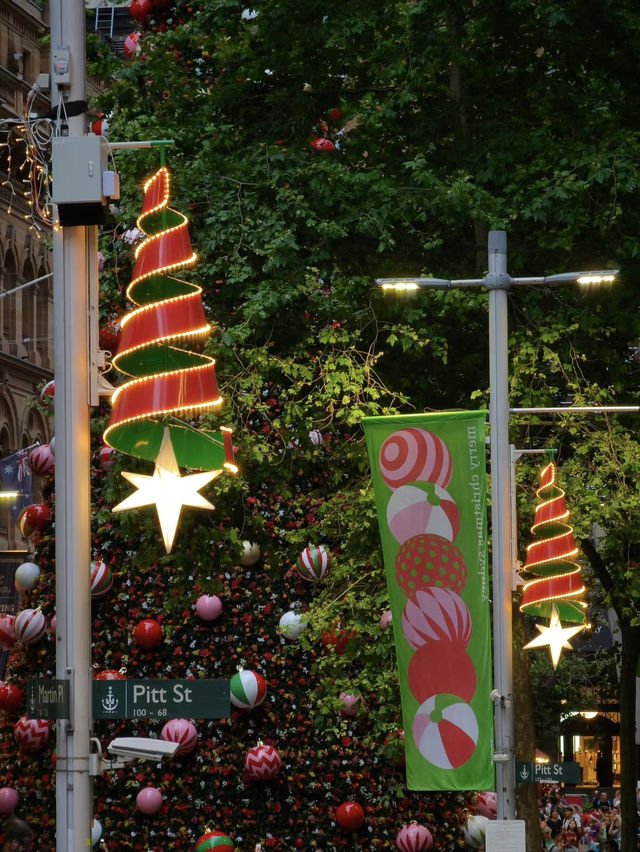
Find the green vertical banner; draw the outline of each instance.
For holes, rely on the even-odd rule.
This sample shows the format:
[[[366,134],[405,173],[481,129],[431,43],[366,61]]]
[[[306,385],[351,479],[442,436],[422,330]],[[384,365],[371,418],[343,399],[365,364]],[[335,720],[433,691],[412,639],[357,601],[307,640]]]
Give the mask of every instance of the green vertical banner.
[[[372,474],[397,653],[404,726],[407,782],[410,790],[494,790],[492,679],[486,497],[485,434],[486,411],[370,417],[363,420]]]

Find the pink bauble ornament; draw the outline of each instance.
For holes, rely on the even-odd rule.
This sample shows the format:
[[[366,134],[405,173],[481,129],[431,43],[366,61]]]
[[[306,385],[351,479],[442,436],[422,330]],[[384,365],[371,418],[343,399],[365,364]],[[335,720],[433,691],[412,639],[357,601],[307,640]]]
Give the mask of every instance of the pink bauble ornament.
[[[97,560],[90,563],[90,580],[91,598],[98,599],[106,595],[112,587],[113,583],[113,576],[110,566],[101,560]]]
[[[429,830],[424,826],[413,822],[412,824],[403,826],[401,830],[397,834],[395,843],[400,852],[425,852],[433,848],[433,839]]]
[[[7,650],[11,650],[14,646],[16,641],[14,625],[15,619],[14,615],[2,615],[0,618],[0,649]]]
[[[0,814],[4,815],[12,813],[19,801],[19,792],[12,787],[2,787],[0,790]]]
[[[259,744],[247,752],[245,759],[245,770],[252,780],[259,780],[264,781],[273,779],[280,773],[282,766],[282,761],[278,752],[274,747],[270,745]]]
[[[392,494],[387,506],[386,516],[390,531],[396,540],[401,544],[416,535],[430,533],[440,536],[453,543],[459,532],[460,522],[458,508],[448,493],[441,487],[428,482],[401,486]]]
[[[312,148],[319,152],[332,152],[336,150],[334,143],[330,140],[322,137],[314,139],[310,144]]]
[[[50,731],[50,726],[48,720],[36,719],[32,719],[22,716],[14,727],[14,736],[18,745],[22,750],[32,752],[38,751],[46,745],[49,739]]]
[[[256,564],[260,558],[261,552],[259,545],[257,543],[246,540],[242,542],[243,551],[239,561],[240,565],[244,567],[250,567]]]
[[[30,452],[29,459],[29,463],[32,473],[42,477],[53,468],[55,464],[55,458],[52,452],[49,444],[43,444],[36,447]]]
[[[14,629],[16,640],[26,644],[33,644],[39,641],[45,633],[47,628],[47,621],[40,609],[24,609],[16,615],[14,623]]]
[[[345,717],[353,717],[357,715],[358,709],[358,703],[361,700],[361,696],[345,692],[341,692],[339,696],[342,705],[341,710],[341,715]]]
[[[497,795],[494,791],[480,792],[477,797],[477,810],[480,815],[492,820],[497,819]]]
[[[50,622],[50,631],[54,636],[56,633],[57,620],[55,615],[53,615]]]
[[[305,581],[314,582],[324,578],[329,572],[331,565],[331,556],[328,550],[322,545],[316,546],[311,544],[303,550],[298,558],[296,565],[297,572]]]
[[[37,533],[41,533],[50,521],[50,510],[48,506],[44,504],[33,504],[23,509],[18,518],[18,525],[20,532],[23,537],[28,538]]]
[[[182,719],[172,719],[165,724],[161,732],[161,739],[168,742],[176,742],[180,744],[177,751],[178,755],[185,755],[191,753],[196,748],[198,737],[197,729],[190,720]]]
[[[379,457],[380,471],[387,485],[393,489],[416,482],[431,482],[445,488],[450,480],[452,472],[451,454],[443,441],[431,432],[417,428],[408,428],[394,433],[386,439],[381,448]]]
[[[43,386],[40,392],[40,399],[41,403],[45,403],[48,398],[53,398],[55,394],[55,380],[51,380]]]
[[[99,459],[101,468],[105,471],[109,471],[112,469],[115,462],[115,449],[106,445],[99,450]]]
[[[311,442],[314,446],[320,446],[324,444],[324,438],[322,434],[319,430],[314,430],[309,431],[309,438]]]
[[[418,590],[412,599],[407,600],[402,617],[402,629],[408,643],[416,650],[429,642],[445,641],[458,643],[464,647],[468,645],[471,635],[472,623],[467,605],[458,594],[450,590],[434,586]]]
[[[340,804],[336,811],[336,820],[343,830],[351,832],[357,831],[364,824],[364,812],[362,806],[355,802],[351,801]]]
[[[139,52],[139,42],[141,37],[140,33],[135,32],[127,36],[124,42],[123,51],[125,57],[130,60]]]
[[[380,615],[379,623],[381,630],[386,630],[390,626],[392,622],[392,614],[391,610],[387,610]]]
[[[37,580],[40,575],[40,570],[37,564],[30,562],[24,562],[16,570],[14,577],[14,584],[17,591],[21,592],[25,592],[33,589]]]
[[[151,619],[145,619],[137,624],[134,631],[134,641],[140,647],[146,650],[151,650],[156,648],[163,642],[163,633],[162,628],[158,621]]]
[[[161,791],[157,788],[150,786],[142,789],[136,796],[136,804],[139,811],[146,815],[150,815],[157,814],[161,809],[163,802],[163,796]]]
[[[205,621],[214,621],[219,617],[222,611],[222,603],[220,599],[217,595],[201,595],[196,602],[196,614]]]
[[[450,695],[435,695],[420,705],[414,718],[413,731],[414,742],[423,758],[433,765],[443,769],[455,769],[466,763],[474,753],[478,739],[478,723],[474,712],[469,704]]]

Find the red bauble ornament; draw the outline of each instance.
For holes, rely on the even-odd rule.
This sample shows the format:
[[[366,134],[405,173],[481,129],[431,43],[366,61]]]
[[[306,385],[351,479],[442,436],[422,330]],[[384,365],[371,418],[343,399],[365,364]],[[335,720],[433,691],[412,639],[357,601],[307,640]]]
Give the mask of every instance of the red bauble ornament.
[[[125,674],[121,671],[111,669],[109,670],[104,670],[94,675],[94,680],[104,681],[111,680],[122,680],[126,679]]]
[[[50,726],[48,720],[36,719],[32,719],[25,717],[21,717],[14,727],[14,736],[18,745],[22,750],[31,752],[38,751],[47,744],[50,734]]]
[[[321,638],[322,644],[327,648],[333,648],[337,656],[344,654],[347,648],[349,641],[357,635],[355,631],[341,628],[340,624],[336,623],[328,630],[323,631]]]
[[[396,836],[396,847],[402,852],[425,852],[433,848],[433,839],[429,830],[424,826],[413,822],[412,824],[403,826]]]
[[[99,334],[99,345],[100,349],[110,352],[113,357],[117,352],[121,334],[121,324],[119,318],[113,318],[105,323],[100,329]]]
[[[341,804],[336,811],[336,820],[343,830],[351,832],[357,831],[364,824],[364,812],[362,807],[356,802],[351,801]]]
[[[94,135],[102,136],[106,137],[109,127],[109,123],[102,113],[98,113],[95,121],[91,125],[91,130]],[[102,271],[102,269],[99,265],[99,271]]]
[[[132,0],[129,10],[132,17],[138,22],[143,23],[151,14],[153,10],[153,6],[150,0]]]
[[[44,504],[34,504],[23,509],[18,518],[18,526],[23,537],[28,538],[37,533],[41,533],[50,520],[50,510],[48,506]]]
[[[49,397],[53,398],[55,394],[55,380],[51,380],[45,384],[41,390],[40,395],[40,399],[41,403],[45,403]]]
[[[202,836],[196,841],[195,852],[233,852],[234,848],[234,843],[227,835],[222,832],[215,831],[211,831]]]
[[[23,700],[23,694],[21,689],[13,683],[5,683],[0,684],[0,708],[8,713],[15,713],[20,707]]]
[[[15,616],[11,615],[2,615],[0,618],[0,649],[7,650],[11,650],[14,646],[16,641],[14,625],[15,623]]]
[[[312,148],[319,152],[332,152],[336,150],[334,143],[330,140],[323,137],[314,139],[310,144]]]
[[[32,473],[42,477],[55,466],[55,458],[52,452],[49,444],[42,444],[32,450],[29,456],[29,463]]]
[[[161,625],[155,619],[145,619],[136,626],[134,632],[134,641],[142,648],[146,650],[150,650],[158,647],[163,642],[163,633]]]
[[[422,646],[411,658],[408,668],[409,685],[414,696],[422,704],[434,695],[443,694],[456,696],[469,703],[474,695],[476,687],[476,674],[474,666],[464,647],[456,642],[439,641],[435,651],[432,644]]]
[[[138,53],[138,46],[140,39],[140,33],[132,33],[126,37],[123,48],[124,55],[127,59],[131,59]]]
[[[344,117],[343,112],[339,108],[335,108],[330,110],[328,114],[329,118],[333,121],[338,121]]]
[[[399,548],[395,561],[396,578],[399,586],[406,596],[412,598],[418,590],[433,586],[449,589],[460,595],[464,591],[467,575],[467,569],[460,551],[454,544],[441,536],[433,534],[420,534],[410,538]]]
[[[280,773],[282,766],[282,761],[278,752],[273,746],[261,744],[259,744],[247,752],[245,759],[245,769],[252,780],[259,780],[264,781],[273,779]]]
[[[197,730],[193,723],[186,719],[175,718],[165,724],[161,732],[161,739],[168,742],[175,742],[179,743],[178,750],[178,754],[183,755],[189,754],[196,748],[198,740],[198,735]]]

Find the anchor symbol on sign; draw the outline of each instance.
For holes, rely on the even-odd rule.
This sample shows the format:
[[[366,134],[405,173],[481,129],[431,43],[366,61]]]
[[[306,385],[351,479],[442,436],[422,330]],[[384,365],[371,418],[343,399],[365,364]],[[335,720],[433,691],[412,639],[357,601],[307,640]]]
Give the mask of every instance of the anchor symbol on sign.
[[[102,699],[101,703],[103,708],[106,712],[115,712],[119,704],[119,700],[113,695],[113,691],[112,686],[108,686],[108,692],[106,698]]]
[[[35,691],[33,688],[30,693],[29,702],[29,708],[33,714],[33,711],[34,713],[36,706]]]
[[[530,773],[527,767],[523,766],[520,772],[520,777],[524,780],[525,780],[529,777]]]

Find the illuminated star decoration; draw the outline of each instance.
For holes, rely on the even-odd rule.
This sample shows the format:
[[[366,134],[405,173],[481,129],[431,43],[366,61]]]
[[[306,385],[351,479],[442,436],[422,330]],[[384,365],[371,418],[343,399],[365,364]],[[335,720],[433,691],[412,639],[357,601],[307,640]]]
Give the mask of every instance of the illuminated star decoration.
[[[563,628],[555,606],[553,605],[549,625],[550,626],[535,624],[541,634],[536,637],[523,648],[527,649],[541,647],[545,645],[549,645],[550,654],[554,668],[556,668],[563,648],[572,650],[572,647],[568,640],[575,635],[584,629],[588,625],[582,624],[570,627]]]
[[[209,471],[181,476],[170,438],[169,430],[165,429],[159,453],[156,459],[154,472],[151,476],[122,471],[122,476],[138,489],[113,508],[113,512],[118,512],[155,504],[167,554],[171,551],[181,511],[183,505],[212,510],[215,506],[197,492],[217,476],[221,471]]]

